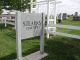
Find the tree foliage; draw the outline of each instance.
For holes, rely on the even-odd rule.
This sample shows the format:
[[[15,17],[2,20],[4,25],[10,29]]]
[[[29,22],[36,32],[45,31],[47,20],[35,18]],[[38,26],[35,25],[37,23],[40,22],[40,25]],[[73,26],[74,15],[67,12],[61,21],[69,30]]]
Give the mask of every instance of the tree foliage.
[[[2,3],[0,1],[0,15],[2,12]]]
[[[5,9],[10,10],[14,10],[25,11],[25,9],[30,9],[30,7],[28,3],[31,1],[29,0],[0,0],[0,2],[3,4],[1,4],[4,10]]]

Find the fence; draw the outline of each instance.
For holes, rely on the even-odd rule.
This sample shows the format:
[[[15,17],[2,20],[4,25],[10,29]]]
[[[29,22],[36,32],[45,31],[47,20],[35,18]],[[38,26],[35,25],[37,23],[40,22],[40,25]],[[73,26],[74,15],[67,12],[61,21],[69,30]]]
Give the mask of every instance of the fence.
[[[57,32],[49,31],[50,34],[54,34],[67,37],[73,38],[80,39],[80,36],[79,35],[67,34],[69,33]],[[54,27],[63,28],[69,29],[80,30],[80,26],[76,26],[64,25],[58,24],[53,26]],[[49,27],[49,29],[52,28],[52,27]]]
[[[57,32],[53,30],[52,31],[49,29],[54,29],[54,27],[63,28],[69,29],[80,30],[80,26],[75,26],[65,25],[58,24],[54,25],[48,27],[49,34],[53,34],[62,36],[69,37],[73,38],[80,39],[80,36],[79,35],[75,35],[66,33],[61,32]],[[16,24],[15,20],[16,20],[16,15],[7,15],[7,18],[3,18],[5,17],[4,15],[2,19],[0,19],[0,20],[4,22],[2,23],[5,23],[5,28],[7,25],[8,24],[16,26],[15,24]],[[15,18],[11,18],[11,16],[15,17]],[[47,30],[47,27],[44,28]],[[1,22],[0,21],[0,23],[1,23]]]
[[[2,16],[1,14],[0,23],[4,23],[5,25],[6,28],[8,23],[9,24],[15,26],[16,22],[16,14],[3,14]]]

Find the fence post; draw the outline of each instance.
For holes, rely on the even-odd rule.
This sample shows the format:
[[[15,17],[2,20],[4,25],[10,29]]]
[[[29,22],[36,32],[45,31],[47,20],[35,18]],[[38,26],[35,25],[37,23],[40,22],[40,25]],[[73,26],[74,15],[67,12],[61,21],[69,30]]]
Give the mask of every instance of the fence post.
[[[15,28],[16,30],[16,25],[17,17],[17,13],[16,11],[15,23]]]
[[[7,27],[7,23],[6,19],[4,19],[5,27]]]

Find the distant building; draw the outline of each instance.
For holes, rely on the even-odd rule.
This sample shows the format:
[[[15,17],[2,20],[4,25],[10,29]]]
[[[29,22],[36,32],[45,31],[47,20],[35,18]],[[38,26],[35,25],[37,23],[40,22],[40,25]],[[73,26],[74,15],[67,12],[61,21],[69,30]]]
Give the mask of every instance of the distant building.
[[[16,15],[14,14],[1,14],[0,16],[3,20],[5,18],[8,19],[15,19],[16,17]]]
[[[16,17],[16,12],[18,11],[14,10],[7,10],[3,9],[3,13],[0,15],[0,19],[5,19],[3,18],[10,19],[15,19]],[[26,9],[25,13],[26,13],[30,12]]]
[[[16,17],[15,13],[16,15],[16,11],[14,10],[9,11],[11,10],[7,10],[3,9],[3,13],[0,15],[0,19],[15,19]]]

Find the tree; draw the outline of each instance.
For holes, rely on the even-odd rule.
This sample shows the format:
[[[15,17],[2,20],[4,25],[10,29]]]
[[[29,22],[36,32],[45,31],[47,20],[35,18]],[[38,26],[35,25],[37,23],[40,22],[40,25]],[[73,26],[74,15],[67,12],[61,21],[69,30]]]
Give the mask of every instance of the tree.
[[[2,12],[2,3],[0,1],[0,15]]]
[[[28,3],[31,1],[29,0],[0,0],[0,1],[2,4],[3,9],[11,10],[15,10],[24,11],[27,9],[30,9],[30,5]]]

